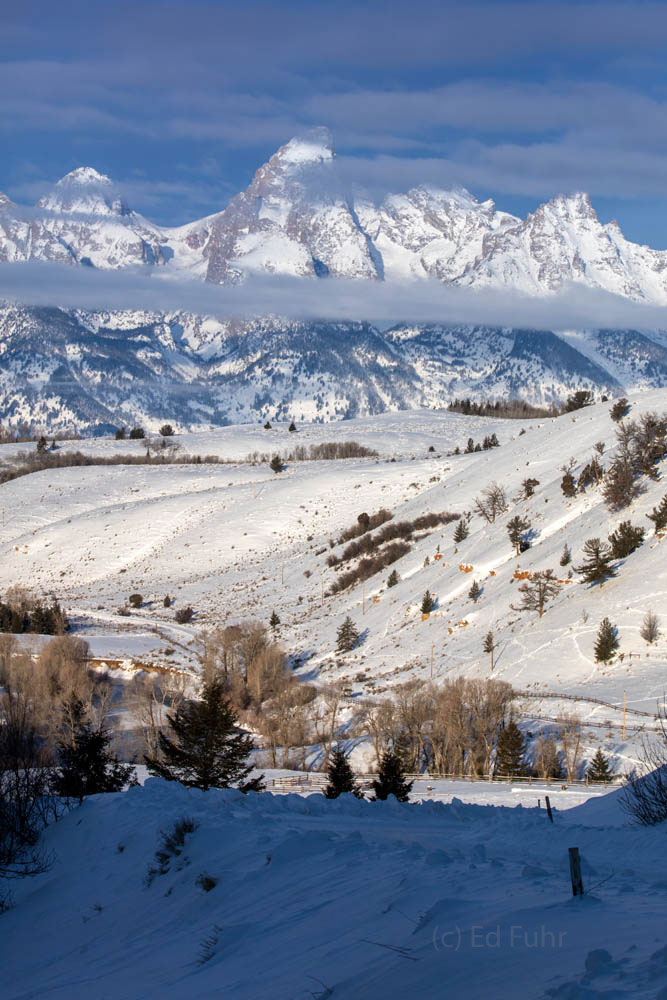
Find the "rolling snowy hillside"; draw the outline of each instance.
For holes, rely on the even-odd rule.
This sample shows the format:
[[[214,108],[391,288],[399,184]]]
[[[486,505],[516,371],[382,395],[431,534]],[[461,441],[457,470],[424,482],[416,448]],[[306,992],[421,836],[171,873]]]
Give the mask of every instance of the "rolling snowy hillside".
[[[667,663],[667,577],[662,540],[645,517],[665,496],[664,480],[642,479],[642,492],[626,511],[609,512],[596,486],[567,499],[561,491],[562,467],[573,457],[575,477],[590,460],[596,443],[605,442],[603,465],[614,457],[616,425],[609,419],[609,404],[598,405],[545,421],[496,421],[425,411],[357,420],[331,426],[309,425],[290,435],[283,423],[268,431],[241,426],[181,438],[186,453],[221,455],[233,464],[148,467],[102,467],[50,470],[23,477],[0,487],[5,522],[0,529],[0,590],[16,582],[61,597],[97,657],[135,657],[164,662],[164,647],[171,646],[170,662],[196,667],[196,634],[203,628],[269,616],[274,609],[282,620],[279,636],[299,664],[299,675],[320,684],[342,677],[359,697],[380,694],[411,678],[490,677],[490,664],[481,642],[490,627],[498,640],[493,676],[510,682],[530,699],[524,709],[530,717],[550,719],[564,707],[552,695],[583,698],[577,709],[592,727],[586,754],[609,732],[604,745],[625,765],[619,710],[626,692],[628,711],[652,714],[664,691]],[[389,508],[395,521],[411,520],[428,512],[473,512],[475,497],[493,481],[504,484],[509,510],[492,525],[473,515],[468,538],[455,547],[452,523],[415,536],[410,552],[395,564],[401,582],[387,590],[387,570],[348,590],[326,596],[340,571],[327,565],[332,541],[363,512]],[[570,567],[581,564],[583,542],[592,537],[606,538],[623,519],[646,528],[645,544],[617,565],[617,575],[601,587],[583,584]],[[287,453],[294,445],[352,438],[378,450],[378,458],[289,463],[283,474],[242,460],[252,452]],[[534,612],[519,611],[518,575],[551,567],[564,583],[542,619]],[[600,620],[607,615],[619,628],[621,655],[608,664],[594,661],[593,646]],[[517,558],[507,536],[507,521],[517,513],[531,521],[532,546]],[[349,613],[364,636],[358,648],[342,657],[335,653],[336,628]],[[94,454],[140,453],[142,442],[94,440],[74,444]],[[631,416],[667,409],[667,392],[660,390],[634,397]],[[662,638],[650,647],[639,636],[641,621],[650,608],[662,618]],[[178,625],[161,601],[166,592],[197,612],[191,625]],[[467,455],[447,454],[495,432],[501,447]],[[144,607],[120,619],[115,613],[133,591],[145,595]],[[426,588],[438,599],[434,612],[424,621],[418,607]],[[514,500],[527,476],[539,481],[530,500]],[[634,743],[647,718],[634,714],[627,742]],[[3,446],[0,453],[8,463],[22,446]],[[564,569],[558,563],[567,542],[573,563]],[[473,578],[483,589],[476,602],[467,595]]]

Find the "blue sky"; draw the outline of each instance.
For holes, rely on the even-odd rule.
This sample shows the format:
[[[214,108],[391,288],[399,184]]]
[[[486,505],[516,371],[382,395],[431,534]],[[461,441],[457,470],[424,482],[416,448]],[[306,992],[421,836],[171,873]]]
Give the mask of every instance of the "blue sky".
[[[493,197],[500,207],[522,215],[556,193],[587,190],[603,221],[616,217],[628,238],[667,249],[667,3],[546,2],[376,3],[320,0],[287,3],[136,0],[43,3],[3,1],[0,40],[0,187],[18,202],[33,202],[60,176],[79,165],[92,165],[120,182],[131,205],[159,223],[180,223],[221,209],[277,147],[308,126],[324,124],[332,130],[345,176],[377,197],[425,181],[444,186],[465,185],[478,197]]]

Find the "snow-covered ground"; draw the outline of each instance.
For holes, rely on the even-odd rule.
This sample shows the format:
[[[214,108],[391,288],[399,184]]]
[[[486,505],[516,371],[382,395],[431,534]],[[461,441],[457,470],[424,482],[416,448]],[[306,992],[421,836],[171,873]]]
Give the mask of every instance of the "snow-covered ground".
[[[643,494],[625,512],[610,514],[595,487],[569,500],[560,492],[561,466],[574,456],[578,469],[590,459],[595,442],[605,441],[607,463],[616,438],[607,403],[580,411],[545,421],[494,421],[429,411],[385,415],[331,426],[313,425],[291,435],[283,424],[269,431],[245,426],[183,437],[185,451],[237,459],[259,449],[270,452],[331,439],[354,439],[377,449],[379,458],[292,463],[278,476],[264,464],[74,468],[35,473],[0,487],[0,590],[15,583],[58,594],[96,656],[196,666],[196,635],[203,628],[250,619],[266,621],[275,608],[281,620],[279,639],[301,660],[300,674],[318,684],[343,676],[358,696],[378,694],[412,677],[440,679],[458,675],[490,677],[490,662],[480,646],[487,629],[495,629],[497,646],[493,676],[513,683],[519,692],[552,696],[526,699],[526,714],[550,720],[570,703],[586,722],[590,748],[600,743],[623,764],[622,707],[626,696],[626,737],[636,739],[650,720],[636,711],[653,713],[667,682],[667,567],[661,541],[645,516],[665,493],[664,481],[645,481]],[[532,499],[514,502],[493,526],[473,515],[468,539],[455,548],[451,523],[426,534],[396,565],[402,582],[387,591],[386,572],[337,596],[325,596],[336,571],[326,566],[330,542],[362,512],[388,507],[399,521],[431,511],[472,511],[476,494],[496,480],[512,499],[527,476],[540,480]],[[585,539],[606,536],[625,518],[648,529],[645,545],[618,566],[618,575],[600,587],[585,586],[558,564],[566,541],[577,566]],[[516,573],[552,567],[566,583],[541,620],[533,613],[519,612]],[[622,656],[607,665],[594,663],[593,641],[605,614],[619,627]],[[516,558],[507,538],[506,523],[517,512],[531,520],[533,547]],[[363,635],[359,647],[343,657],[334,653],[336,628],[349,613]],[[454,447],[495,432],[502,447],[472,455],[446,456]],[[662,617],[662,637],[650,648],[639,636],[639,626],[648,607]],[[657,390],[632,399],[632,413],[667,409],[667,390]],[[90,441],[75,445],[97,453],[139,449],[141,442]],[[145,596],[144,606],[123,618],[115,612],[135,591]],[[437,608],[423,621],[418,606],[427,587],[437,598]],[[173,610],[190,604],[197,614],[189,625],[176,625]],[[476,604],[467,596],[473,578],[483,587]],[[177,599],[173,608],[162,607],[165,593]],[[584,700],[566,703],[553,695]]]
[[[560,492],[561,468],[572,456],[579,470],[602,440],[607,464],[616,438],[607,403],[552,420],[494,421],[424,411],[301,429],[237,427],[183,438],[184,451],[230,458],[224,465],[86,467],[37,473],[0,486],[0,592],[14,583],[57,594],[96,656],[127,677],[134,662],[197,669],[197,633],[208,627],[280,615],[279,639],[299,661],[298,674],[318,685],[343,677],[349,689],[345,712],[411,678],[495,677],[512,682],[519,694],[521,715],[535,731],[572,707],[583,721],[583,759],[601,745],[621,771],[632,764],[667,682],[667,568],[664,545],[645,516],[665,495],[665,480],[649,481],[628,510],[611,515],[595,487],[568,500]],[[94,797],[45,832],[44,845],[55,857],[50,873],[15,884],[15,908],[2,915],[2,997],[123,1000],[228,996],[277,1000],[403,1000],[408,997],[667,998],[667,942],[664,935],[664,830],[629,828],[619,807],[619,788],[422,779],[416,781],[410,804],[326,800],[322,795],[203,793],[154,780],[124,794]],[[495,480],[505,487],[511,506],[493,526],[473,515],[468,539],[455,548],[452,523],[426,533],[396,565],[401,583],[387,590],[386,572],[336,597],[325,594],[337,571],[326,566],[330,543],[362,513],[388,507],[398,521],[434,511],[472,512],[476,495]],[[648,529],[645,544],[617,566],[617,576],[598,588],[570,579],[543,616],[517,611],[518,572],[550,568],[569,580],[558,559],[567,541],[577,566],[585,539],[607,535],[625,518]],[[290,463],[281,475],[241,460],[255,450],[271,452],[332,439],[355,439],[379,451],[378,459]],[[144,884],[161,835],[185,815],[200,824],[163,874]],[[607,666],[594,663],[593,640],[604,615],[618,625],[622,655]],[[507,521],[518,513],[532,521],[532,548],[516,558],[507,538]],[[349,613],[362,633],[361,645],[345,656],[334,653],[336,628]],[[581,848],[585,897],[571,898],[567,847]],[[446,453],[495,431],[502,447],[468,456]],[[649,648],[638,633],[648,607],[661,617],[661,639]],[[667,390],[632,399],[632,413],[667,409]],[[86,441],[75,445],[102,454],[141,448],[136,442]],[[498,649],[493,674],[481,640],[492,627]],[[437,598],[436,610],[424,620],[418,606],[427,587]],[[533,498],[513,501],[525,477],[540,480]],[[115,613],[137,591],[145,603],[126,617]],[[354,767],[367,770],[369,745],[353,749]],[[195,620],[179,626],[173,612],[190,604]],[[476,603],[467,595],[473,578],[483,587]],[[556,811],[552,826],[543,807],[546,793]],[[205,892],[200,875],[217,883]]]
[[[350,795],[331,802],[322,796],[243,795],[233,791],[198,792],[155,779],[126,793],[93,797],[46,832],[45,845],[55,856],[51,872],[16,884],[15,907],[2,916],[2,994],[7,1000],[99,998],[103,1000],[233,997],[237,1000],[306,1000],[329,997],[345,1000],[404,1000],[409,997],[515,998],[663,998],[667,993],[667,942],[664,931],[664,830],[624,826],[616,791],[557,812],[552,826],[544,809],[434,802],[415,804],[357,802]],[[160,843],[160,831],[168,831],[185,816],[199,824],[178,855],[146,886],[145,877]],[[585,896],[571,896],[567,848],[580,847]]]

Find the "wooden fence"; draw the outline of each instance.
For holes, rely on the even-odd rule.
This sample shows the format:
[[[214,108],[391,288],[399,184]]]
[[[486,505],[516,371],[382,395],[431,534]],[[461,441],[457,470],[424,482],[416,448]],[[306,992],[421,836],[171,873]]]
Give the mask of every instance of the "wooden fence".
[[[532,786],[566,789],[572,787],[604,787],[621,784],[624,779],[621,775],[613,776],[609,782],[592,782],[585,779],[576,779],[572,780],[553,778],[543,778],[528,776],[499,776],[495,777],[454,774],[443,774],[435,775],[410,773],[405,776],[410,780],[427,782],[427,790],[434,790],[432,783],[441,780],[475,782],[495,784],[518,784]],[[304,790],[323,791],[328,783],[328,776],[322,772],[305,772],[301,775],[280,776],[267,781],[267,789],[276,791],[295,792]],[[372,781],[379,776],[375,773],[355,774],[355,780],[364,788],[370,787]]]

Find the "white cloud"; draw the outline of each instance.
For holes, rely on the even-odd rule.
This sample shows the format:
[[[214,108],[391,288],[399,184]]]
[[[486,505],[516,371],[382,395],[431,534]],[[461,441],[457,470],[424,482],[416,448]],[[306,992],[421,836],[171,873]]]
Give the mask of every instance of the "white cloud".
[[[612,294],[572,284],[553,296],[534,298],[510,292],[446,287],[433,279],[397,284],[372,282],[265,277],[250,279],[244,285],[222,286],[176,279],[166,272],[143,270],[103,271],[38,262],[0,264],[0,298],[17,304],[88,309],[136,309],[171,312],[185,311],[225,318],[240,318],[272,315],[297,320],[366,321],[384,326],[399,322],[492,325],[554,330],[611,328],[667,329],[667,308],[640,304]]]

